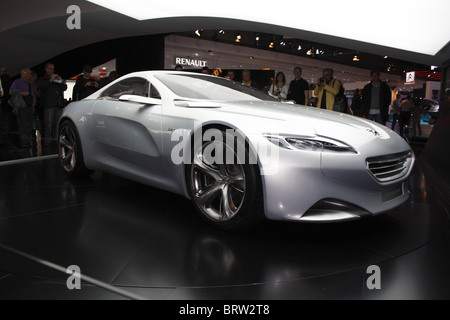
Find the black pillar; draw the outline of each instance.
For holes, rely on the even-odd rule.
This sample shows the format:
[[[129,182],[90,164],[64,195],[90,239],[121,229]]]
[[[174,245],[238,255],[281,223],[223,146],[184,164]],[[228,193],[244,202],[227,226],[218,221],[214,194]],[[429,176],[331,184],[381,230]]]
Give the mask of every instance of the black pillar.
[[[164,70],[164,41],[165,35],[152,35],[150,36],[143,36],[121,39],[116,44],[116,67],[119,75],[124,75],[133,72],[151,70]]]

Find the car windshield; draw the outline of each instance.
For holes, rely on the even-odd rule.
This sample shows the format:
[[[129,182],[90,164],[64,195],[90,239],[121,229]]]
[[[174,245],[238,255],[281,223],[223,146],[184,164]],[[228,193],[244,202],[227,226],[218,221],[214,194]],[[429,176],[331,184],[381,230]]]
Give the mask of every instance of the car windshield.
[[[254,101],[260,100],[277,101],[266,93],[262,91],[242,85],[238,82],[232,81],[224,78],[209,76],[186,74],[187,75],[177,74],[160,74],[154,76],[159,80],[174,93],[181,97],[189,99],[214,100],[223,100],[227,101],[246,100]]]

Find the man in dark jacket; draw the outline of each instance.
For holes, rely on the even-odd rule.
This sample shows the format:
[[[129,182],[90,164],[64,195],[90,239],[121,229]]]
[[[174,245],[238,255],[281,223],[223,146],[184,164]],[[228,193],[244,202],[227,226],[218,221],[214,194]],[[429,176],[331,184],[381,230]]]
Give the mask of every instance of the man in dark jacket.
[[[57,136],[56,129],[57,122],[62,113],[62,109],[64,106],[64,99],[63,92],[67,90],[67,85],[65,84],[60,76],[55,74],[55,65],[49,62],[45,64],[45,75],[38,80],[38,90],[41,96],[41,106],[44,110],[44,121],[43,126],[44,136],[43,140],[45,145],[49,145],[51,141],[56,141]]]
[[[389,116],[388,112],[391,101],[391,91],[388,85],[384,82],[380,80],[380,72],[373,70],[370,74],[372,78],[372,81],[364,87],[362,94],[363,102],[363,113],[367,119],[375,121],[384,125],[386,125]]]
[[[0,115],[1,119],[0,120],[3,124],[3,133],[5,138],[9,137],[11,124],[11,120],[13,116],[12,111],[12,107],[7,103],[10,98],[9,92],[12,82],[9,73],[8,69],[6,67],[2,67],[0,73],[1,91],[0,96]]]
[[[83,66],[83,74],[78,76],[76,83],[73,90],[73,101],[78,101],[83,99],[87,97],[95,92],[100,88],[99,84],[96,80],[91,77],[93,71],[92,66],[87,65]]]

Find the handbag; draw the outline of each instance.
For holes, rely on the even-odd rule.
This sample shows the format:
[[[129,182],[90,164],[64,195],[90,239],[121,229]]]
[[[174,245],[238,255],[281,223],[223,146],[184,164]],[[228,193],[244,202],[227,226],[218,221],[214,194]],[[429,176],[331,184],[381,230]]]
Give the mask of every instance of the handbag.
[[[56,97],[57,95],[56,103],[56,107],[61,109],[65,107],[66,106],[66,102],[62,95],[62,93],[58,90],[56,90]]]
[[[340,88],[340,89],[338,94],[335,97],[334,105],[333,106],[333,110],[339,112],[346,112],[348,105],[345,95],[345,90],[342,84],[342,82]],[[338,81],[340,80],[336,80],[334,81]]]
[[[31,90],[31,86],[28,82],[28,88],[29,88],[28,92],[29,94],[27,96],[23,96],[23,99],[26,105],[26,107],[32,107],[33,103],[33,96]]]
[[[65,100],[60,96],[59,95],[56,101],[56,107],[61,109],[65,107],[66,106],[65,104]]]

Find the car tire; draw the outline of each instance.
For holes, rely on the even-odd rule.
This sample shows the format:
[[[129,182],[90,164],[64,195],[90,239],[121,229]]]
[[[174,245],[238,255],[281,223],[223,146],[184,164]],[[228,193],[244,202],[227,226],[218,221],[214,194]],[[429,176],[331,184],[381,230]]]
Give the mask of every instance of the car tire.
[[[58,148],[59,158],[61,166],[66,174],[71,177],[83,177],[89,175],[93,171],[88,170],[85,165],[81,143],[78,132],[74,124],[70,120],[65,120],[60,127],[58,135]]]
[[[244,141],[228,133],[223,129],[214,129],[219,131],[223,141],[214,140],[200,143],[196,146],[193,141],[192,146],[191,162],[186,165],[186,179],[188,188],[194,207],[203,219],[212,226],[225,230],[234,230],[245,229],[256,224],[264,219],[262,183],[258,164],[250,161],[249,147]],[[233,163],[217,160],[221,158],[216,155],[208,157],[211,150],[216,148],[224,150],[222,159],[226,159],[226,151],[233,155]],[[245,155],[238,155],[237,150],[245,150]]]

